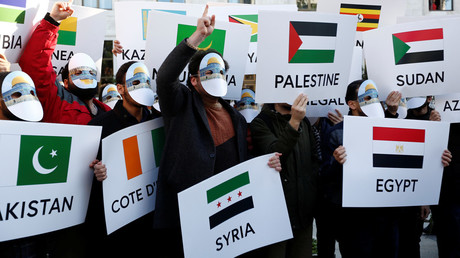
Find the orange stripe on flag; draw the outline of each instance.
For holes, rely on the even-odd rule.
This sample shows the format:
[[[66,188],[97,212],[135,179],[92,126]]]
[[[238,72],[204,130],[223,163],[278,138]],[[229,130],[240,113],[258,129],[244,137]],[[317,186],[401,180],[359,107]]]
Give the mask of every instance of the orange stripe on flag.
[[[139,148],[137,138],[137,136],[133,136],[131,137],[123,140],[123,146],[125,161],[128,180],[132,179],[133,178],[142,174],[141,161],[140,162]]]

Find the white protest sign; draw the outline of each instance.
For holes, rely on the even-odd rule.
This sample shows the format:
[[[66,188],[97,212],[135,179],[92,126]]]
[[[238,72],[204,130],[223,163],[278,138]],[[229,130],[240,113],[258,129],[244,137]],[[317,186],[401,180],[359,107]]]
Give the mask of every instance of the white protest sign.
[[[123,47],[123,52],[117,56],[117,70],[123,64],[130,61],[145,61],[145,45],[147,38],[147,28],[149,11],[155,10],[173,13],[181,15],[191,15],[189,13],[202,14],[205,5],[197,4],[169,3],[163,2],[138,1],[122,2],[114,2],[116,37],[120,42]]]
[[[415,22],[422,21],[427,21],[432,20],[443,19],[460,18],[460,15],[456,15],[451,14],[447,15],[440,15],[422,16],[402,16],[397,18],[397,23]]]
[[[185,257],[233,257],[254,249],[277,242],[293,238],[279,173],[267,165],[269,158],[274,154],[267,154],[242,163],[216,175],[183,191],[178,194],[181,226]]]
[[[247,56],[246,69],[246,74],[256,74],[257,51],[258,31],[258,11],[261,10],[293,11],[297,11],[297,7],[295,4],[289,5],[249,5],[245,5],[229,6],[209,6],[209,12],[215,15],[217,20],[250,26],[251,28],[251,37]]]
[[[441,159],[443,151],[447,148],[449,129],[449,123],[430,121],[391,119],[381,119],[361,117],[346,116],[344,120],[344,132],[343,145],[346,149],[347,159],[343,166],[343,207],[383,207],[433,205],[438,204],[443,170]]]
[[[292,103],[299,93],[305,93],[312,100],[336,98],[345,96],[346,88],[348,83],[353,50],[354,32],[356,28],[356,22],[354,17],[350,16],[301,12],[284,12],[266,11],[260,10],[259,15],[258,58],[256,82],[256,103],[278,103],[283,102]]]
[[[397,17],[405,15],[406,7],[406,0],[353,0],[349,1],[339,0],[319,0],[317,6],[317,12],[350,15],[356,16],[358,24],[356,30],[356,46],[360,46],[362,48],[364,44],[363,37],[363,32],[385,26],[397,24]]]
[[[145,215],[155,209],[156,191],[156,183],[158,175],[158,169],[164,144],[165,136],[162,117],[129,127],[110,135],[102,140],[102,159],[107,169],[107,179],[103,181],[103,189],[104,207],[107,230],[108,234]]]
[[[102,127],[43,123],[0,121],[0,155],[2,166],[2,178],[0,182],[0,194],[2,198],[0,205],[0,242],[49,232],[77,225],[85,221],[93,176],[93,172],[88,166],[96,157]]]
[[[45,16],[48,6],[48,1],[30,0],[0,0],[0,42],[1,46],[0,53],[6,56],[7,60],[12,63],[16,63],[20,56],[34,28],[34,25]]]
[[[62,70],[68,62],[68,61],[75,53],[86,53],[93,59],[98,69],[97,79],[100,80],[103,51],[103,47],[105,34],[106,11],[99,9],[72,5],[74,12],[71,16],[61,22],[59,27],[57,44],[52,56],[52,60],[53,68],[58,76],[62,73]],[[52,7],[52,3],[50,3],[50,10]]]
[[[460,122],[460,93],[457,93],[453,94],[439,95],[434,97],[435,110],[436,110],[440,113],[442,121],[447,122],[453,123],[456,122]]]
[[[249,44],[251,31],[251,27],[222,21],[217,21],[212,34],[203,41],[199,47],[204,49],[211,48],[222,54],[224,59],[229,63],[230,68],[227,72],[226,77],[228,88],[227,94],[223,99],[240,99]],[[174,48],[177,45],[192,34],[196,30],[197,18],[157,11],[151,11],[149,15],[146,49],[146,57],[145,64],[152,72],[151,74],[154,87],[156,90],[156,74],[159,68],[168,55]],[[179,79],[181,83],[185,84],[188,77],[188,67],[186,67]],[[212,15],[212,13],[207,14]]]
[[[458,83],[458,67],[460,67],[460,35],[457,30],[460,25],[460,19],[438,19],[438,20],[404,23],[386,27],[376,30],[365,32],[364,37],[366,44],[364,48],[364,54],[366,61],[368,77],[377,83],[381,99],[385,99],[390,92],[394,90],[400,91],[405,97],[437,95],[459,92]]]

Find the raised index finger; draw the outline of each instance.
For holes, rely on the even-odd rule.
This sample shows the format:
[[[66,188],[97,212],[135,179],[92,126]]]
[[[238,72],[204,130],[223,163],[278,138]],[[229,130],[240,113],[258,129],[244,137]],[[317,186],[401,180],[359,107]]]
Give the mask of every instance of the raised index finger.
[[[207,4],[203,13],[202,17],[207,17],[208,13],[208,6]]]

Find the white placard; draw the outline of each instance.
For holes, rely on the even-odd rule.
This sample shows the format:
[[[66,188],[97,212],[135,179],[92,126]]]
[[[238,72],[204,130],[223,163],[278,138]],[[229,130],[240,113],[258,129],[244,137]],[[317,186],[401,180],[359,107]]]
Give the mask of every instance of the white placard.
[[[460,35],[457,30],[460,25],[460,19],[440,19],[430,21],[422,21],[411,23],[404,23],[386,27],[376,30],[365,32],[364,37],[366,44],[364,48],[364,54],[366,61],[368,77],[377,83],[379,90],[379,97],[384,100],[390,92],[394,90],[400,91],[404,97],[438,95],[460,92],[457,67],[460,67]]]
[[[227,95],[223,99],[232,99],[239,100],[241,96],[242,85],[244,79],[246,60],[249,45],[251,30],[250,26],[242,26],[238,24],[220,21],[216,21],[216,24],[213,33],[199,46],[204,48],[209,47],[214,49],[223,54],[224,59],[229,63],[230,68],[227,72],[226,76],[228,87]],[[145,64],[152,72],[151,74],[154,88],[156,91],[156,74],[159,68],[168,55],[174,48],[178,44],[186,37],[190,36],[195,30],[197,18],[157,11],[151,11],[149,15],[149,23],[147,35]],[[179,79],[181,83],[185,84],[188,77],[188,68],[186,67]]]
[[[227,6],[209,6],[209,12],[215,15],[217,20],[250,26],[251,28],[251,37],[247,56],[246,69],[245,74],[256,74],[257,51],[258,31],[258,11],[261,10],[293,11],[297,11],[297,7],[295,4],[289,5],[249,5],[245,5]]]
[[[0,154],[2,166],[2,178],[0,182],[0,194],[2,198],[0,205],[0,242],[49,232],[77,225],[85,221],[93,176],[93,171],[88,167],[96,156],[100,139],[101,127],[95,126],[70,125],[58,124],[8,121],[0,121]]]
[[[129,223],[147,214],[155,209],[156,191],[156,183],[158,175],[158,170],[164,143],[164,134],[163,119],[159,118],[129,127],[110,135],[102,140],[102,160],[107,169],[107,179],[103,181],[103,187],[104,207],[107,229],[107,233],[109,234]]]
[[[460,122],[460,93],[454,93],[456,94],[439,95],[434,97],[435,110],[439,112],[441,116],[441,120],[444,122],[448,122],[453,123]]]
[[[362,32],[385,26],[397,24],[397,18],[405,15],[407,5],[406,0],[353,0],[349,1],[339,0],[319,0],[317,7],[317,12],[331,13],[348,15],[352,15],[356,16],[358,22],[356,32],[356,46],[360,46],[362,48],[364,45],[363,36]]]
[[[279,173],[268,167],[267,163],[272,154],[268,154],[242,163],[218,174],[179,193],[178,195],[181,226],[185,257],[233,257],[254,249],[270,244],[292,238],[292,233]]]
[[[443,151],[447,148],[449,129],[449,124],[444,122],[392,119],[381,119],[361,117],[346,116],[344,120],[344,132],[343,145],[346,149],[347,159],[343,166],[343,207],[384,207],[434,205],[438,204],[443,170],[441,159]]]
[[[344,97],[348,83],[353,50],[354,32],[356,28],[356,22],[354,17],[350,16],[301,12],[286,12],[264,11],[260,10],[259,17],[258,58],[256,84],[256,103],[278,103],[283,102],[292,103],[299,93],[306,93],[310,100],[314,100]]]
[[[30,37],[35,25],[45,16],[48,6],[48,1],[30,0],[4,0],[0,2],[1,17],[0,20],[0,36],[1,46],[0,53],[5,55],[8,61],[16,64],[20,56]]]
[[[86,53],[92,58],[96,65],[98,70],[97,79],[100,80],[104,41],[106,25],[106,11],[97,8],[81,7],[83,6],[72,5],[74,12],[71,16],[61,22],[57,44],[52,56],[52,60],[53,68],[58,76],[59,76],[70,58],[77,53]],[[54,3],[50,3],[49,9],[50,11]]]
[[[165,2],[138,1],[123,2],[115,2],[114,5],[115,19],[116,33],[116,37],[120,42],[123,47],[123,52],[116,57],[117,70],[123,64],[130,61],[145,61],[145,45],[147,38],[147,30],[149,11],[155,10],[173,13],[181,15],[202,14],[205,5],[199,4],[167,3]]]

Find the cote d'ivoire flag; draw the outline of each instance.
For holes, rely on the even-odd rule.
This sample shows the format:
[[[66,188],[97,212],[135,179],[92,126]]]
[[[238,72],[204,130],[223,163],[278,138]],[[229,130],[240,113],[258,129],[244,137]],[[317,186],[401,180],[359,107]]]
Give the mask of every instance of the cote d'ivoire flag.
[[[20,139],[20,146],[18,172],[17,185],[32,185],[39,184],[62,183],[67,182],[67,175],[68,171],[72,137],[22,135]]]
[[[386,127],[373,127],[373,167],[382,168],[403,168],[418,169],[423,168],[424,153],[425,147],[425,129],[419,129],[398,128]]]
[[[0,21],[12,23],[24,24],[25,16],[26,2],[28,1],[24,0],[0,0]]]
[[[358,17],[357,31],[365,31],[377,28],[379,22],[381,10],[381,5],[354,4],[342,3],[340,7],[340,14],[351,15],[357,15]]]
[[[76,45],[77,25],[77,17],[68,17],[62,21],[59,27],[57,44],[64,45],[69,45],[74,46]]]
[[[444,61],[443,28],[434,28],[434,29],[430,29],[411,31],[392,34],[395,65],[430,62],[437,61]]]
[[[337,32],[337,23],[318,22],[298,21],[290,21],[289,38],[289,50],[288,63],[333,63],[334,61]]]
[[[223,55],[224,55],[224,51],[226,32],[225,30],[218,29],[214,29],[212,34],[205,39],[198,47],[203,50],[206,50],[210,48],[214,49]],[[196,26],[180,24],[178,24],[176,43],[177,45],[186,38],[191,36],[196,29]]]
[[[215,205],[215,213],[210,215],[209,220],[210,230],[231,218],[246,211],[254,208],[254,205],[252,196],[248,196],[246,192],[241,188],[250,184],[249,174],[248,172],[244,172],[216,186],[211,188],[206,191],[207,201],[208,205]]]
[[[252,29],[250,42],[257,42],[258,28],[258,14],[248,14],[246,15],[229,15],[229,22],[243,24],[251,26],[251,30]]]
[[[129,180],[136,177],[147,171],[143,171],[141,159],[142,160],[144,156],[146,161],[149,158],[145,156],[150,154],[150,152],[144,152],[138,147],[140,146],[137,135],[130,137],[123,140],[123,147],[125,162],[127,177],[128,181]],[[148,146],[152,145],[156,166],[158,167],[160,162],[163,148],[164,144],[165,136],[164,127],[160,127],[151,131],[152,139],[152,143]]]

